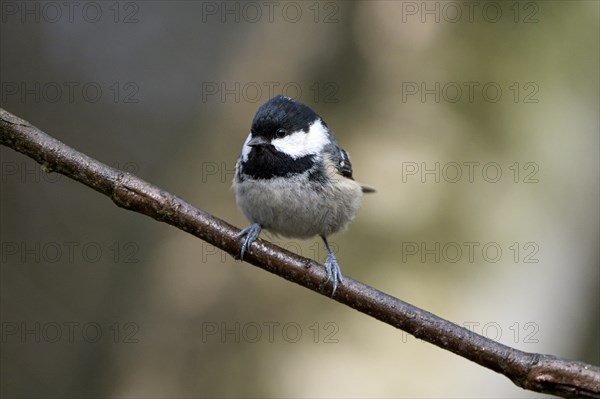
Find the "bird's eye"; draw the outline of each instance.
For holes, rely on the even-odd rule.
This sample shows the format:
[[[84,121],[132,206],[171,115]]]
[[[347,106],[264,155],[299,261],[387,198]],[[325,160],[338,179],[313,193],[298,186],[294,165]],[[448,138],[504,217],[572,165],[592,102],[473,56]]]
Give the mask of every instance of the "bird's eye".
[[[277,138],[281,138],[285,137],[286,133],[287,132],[283,129],[281,128],[277,130],[276,133]]]

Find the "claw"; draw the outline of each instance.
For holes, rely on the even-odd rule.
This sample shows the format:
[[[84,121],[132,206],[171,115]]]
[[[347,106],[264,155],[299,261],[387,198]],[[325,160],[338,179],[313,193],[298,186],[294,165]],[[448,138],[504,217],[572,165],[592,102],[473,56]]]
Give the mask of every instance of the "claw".
[[[342,282],[342,276],[340,268],[336,258],[326,238],[322,236],[325,245],[328,252],[328,257],[324,264],[327,272],[327,276],[326,283],[333,279],[333,288],[331,296],[334,295],[339,283],[340,285]]]
[[[249,249],[251,245],[256,239],[259,236],[262,229],[261,224],[255,223],[239,232],[235,237],[238,238],[246,236],[241,248],[240,260],[243,260],[245,254]]]

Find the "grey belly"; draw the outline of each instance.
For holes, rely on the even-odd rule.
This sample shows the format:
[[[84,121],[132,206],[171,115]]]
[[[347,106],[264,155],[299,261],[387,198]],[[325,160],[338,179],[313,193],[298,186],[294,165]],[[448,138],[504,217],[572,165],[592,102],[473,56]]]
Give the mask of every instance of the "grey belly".
[[[243,182],[234,184],[237,204],[248,220],[252,223],[259,223],[270,232],[290,238],[308,238],[318,235],[328,236],[339,231],[345,230],[358,211],[362,201],[362,190],[356,182],[346,179],[341,180],[337,183],[321,186],[321,191],[316,190],[315,183],[307,180],[299,181],[290,181],[290,179],[276,178],[267,181],[263,180],[247,180]]]

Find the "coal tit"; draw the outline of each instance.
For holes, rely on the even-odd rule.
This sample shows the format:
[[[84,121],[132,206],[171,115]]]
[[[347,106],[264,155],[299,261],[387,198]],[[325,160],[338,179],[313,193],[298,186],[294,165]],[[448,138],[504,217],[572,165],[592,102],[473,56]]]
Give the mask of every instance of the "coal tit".
[[[356,214],[362,203],[363,192],[374,192],[370,187],[362,186],[353,179],[351,163],[347,152],[339,146],[332,132],[324,121],[309,107],[288,97],[276,96],[261,106],[254,117],[249,135],[244,143],[241,155],[237,162],[233,184],[237,205],[252,225],[240,232],[237,237],[245,237],[241,250],[240,260],[244,255],[263,228],[272,233],[286,237],[304,239],[319,235],[323,240],[328,253],[326,263],[327,281],[333,280],[333,294],[342,278],[337,260],[327,240],[329,235],[345,230]]]

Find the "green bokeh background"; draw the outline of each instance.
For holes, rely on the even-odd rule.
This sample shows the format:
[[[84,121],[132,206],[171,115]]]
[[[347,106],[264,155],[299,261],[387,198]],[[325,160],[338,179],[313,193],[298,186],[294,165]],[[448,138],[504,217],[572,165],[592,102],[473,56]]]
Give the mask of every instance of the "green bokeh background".
[[[80,2],[71,20],[64,5],[59,16],[43,2],[3,2],[0,47],[2,107],[29,121],[69,145],[105,163],[126,169],[238,227],[247,226],[230,190],[232,171],[256,108],[273,93],[295,96],[320,113],[352,156],[356,179],[379,189],[367,198],[350,231],[332,237],[344,274],[514,347],[600,364],[599,260],[599,3],[595,1],[475,2],[472,17],[464,3],[371,1],[274,3],[272,16],[266,3],[172,1]],[[1,393],[3,397],[420,397],[544,397],[513,386],[507,379],[323,297],[225,255],[179,230],[115,207],[109,199],[63,177],[43,173],[32,160],[1,147]],[[319,241],[273,240],[322,263],[326,255]],[[102,334],[95,343],[81,329],[101,327]],[[492,184],[495,169],[481,170],[487,164],[500,167],[502,175]],[[469,162],[478,162],[471,182],[467,175]],[[465,243],[477,243],[472,261]],[[463,176],[452,183],[458,163]],[[74,325],[74,337],[70,341],[66,325]],[[63,335],[51,343],[58,324]],[[92,102],[97,86],[103,92]],[[66,87],[74,86],[72,99]]]

